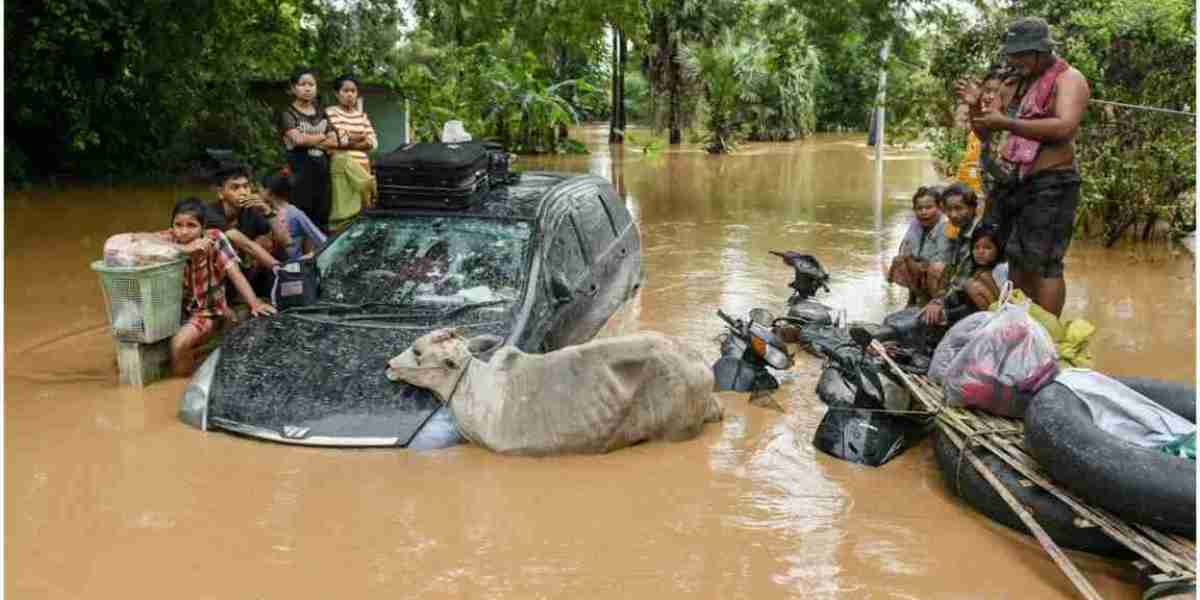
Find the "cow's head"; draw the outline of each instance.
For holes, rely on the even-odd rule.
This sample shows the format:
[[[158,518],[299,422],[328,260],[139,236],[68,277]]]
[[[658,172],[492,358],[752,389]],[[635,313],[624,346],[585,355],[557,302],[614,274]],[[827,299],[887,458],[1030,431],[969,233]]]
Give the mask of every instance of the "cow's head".
[[[471,358],[467,340],[455,329],[439,329],[418,338],[408,350],[388,361],[387,376],[390,380],[428,389],[443,403],[447,402],[468,363]]]

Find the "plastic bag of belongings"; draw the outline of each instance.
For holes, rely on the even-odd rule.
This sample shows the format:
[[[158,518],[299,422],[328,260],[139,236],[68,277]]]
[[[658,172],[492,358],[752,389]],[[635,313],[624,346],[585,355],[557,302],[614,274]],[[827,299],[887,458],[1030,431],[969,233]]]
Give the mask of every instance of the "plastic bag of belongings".
[[[487,362],[474,356],[490,350],[500,340],[475,338],[469,342],[455,331],[442,329],[418,338],[408,350],[389,361],[387,378],[431,390],[449,408],[463,437],[489,450],[503,454],[546,455],[577,453],[603,453],[650,439],[684,440],[697,436],[705,423],[722,419],[722,408],[713,394],[713,374],[703,359],[683,343],[660,333],[648,332],[601,339],[543,354],[527,354],[507,345],[497,350]]]
[[[1013,290],[1011,302],[1019,303],[1029,303],[1029,316],[1046,330],[1055,345],[1058,355],[1059,367],[1064,369],[1072,367],[1091,368],[1093,364],[1089,343],[1097,328],[1088,321],[1083,319],[1064,321],[1029,300],[1020,290]],[[999,306],[998,302],[991,306],[988,310],[996,310]]]
[[[1092,364],[1090,342],[1096,329],[1088,320],[1080,319],[1064,321],[1028,300],[1020,290],[1013,290],[1010,302],[1021,304],[1029,303],[1029,317],[1042,326],[1053,342],[1058,356],[1059,369],[1073,368],[1090,368]],[[974,337],[979,328],[990,320],[991,314],[999,309],[998,301],[988,311],[972,314],[955,325],[937,347],[931,362],[929,376],[936,383],[942,383],[950,363],[961,349]]]
[[[180,258],[181,254],[175,247],[167,242],[143,238],[137,239],[133,233],[124,233],[111,236],[106,240],[103,250],[103,260],[105,266],[116,267],[128,267],[149,266],[171,262]]]
[[[1048,332],[1029,315],[1030,305],[1029,301],[1017,303],[1010,298],[998,306],[996,310],[974,315],[955,324],[947,334],[935,354],[936,371],[943,375],[943,390],[948,405],[974,407],[996,415],[1011,417],[1021,417],[1032,395],[1052,380],[1058,371],[1057,356],[1054,344]],[[952,352],[953,358],[945,363],[945,355]]]

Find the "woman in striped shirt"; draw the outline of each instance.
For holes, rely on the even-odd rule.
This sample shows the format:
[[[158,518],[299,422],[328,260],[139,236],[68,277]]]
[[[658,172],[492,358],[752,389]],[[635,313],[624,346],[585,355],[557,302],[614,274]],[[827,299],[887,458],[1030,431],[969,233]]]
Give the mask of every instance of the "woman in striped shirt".
[[[378,143],[374,129],[365,112],[358,108],[358,83],[353,76],[346,74],[336,78],[334,85],[338,104],[326,108],[326,116],[337,134],[337,147],[331,150],[332,156],[330,169],[333,194],[330,222],[331,229],[338,230],[359,213],[362,208],[371,205],[375,181],[371,174],[368,152],[377,149]]]

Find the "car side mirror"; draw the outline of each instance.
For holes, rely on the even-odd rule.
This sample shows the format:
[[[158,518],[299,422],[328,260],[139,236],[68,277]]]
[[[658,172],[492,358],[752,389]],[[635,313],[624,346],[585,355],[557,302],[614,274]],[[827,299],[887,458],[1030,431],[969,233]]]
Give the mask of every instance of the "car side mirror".
[[[573,298],[573,291],[562,274],[554,274],[551,278],[550,282],[551,294],[553,301],[557,304],[569,303]]]

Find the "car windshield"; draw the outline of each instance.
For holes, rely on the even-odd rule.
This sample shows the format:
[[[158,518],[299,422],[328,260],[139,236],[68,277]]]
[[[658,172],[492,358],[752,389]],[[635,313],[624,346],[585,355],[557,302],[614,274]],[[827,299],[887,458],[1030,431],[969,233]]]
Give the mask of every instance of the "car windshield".
[[[318,255],[317,264],[321,282],[320,297],[321,302],[348,304],[380,303],[390,305],[416,304],[452,307],[473,304],[508,304],[518,298],[525,278],[526,252],[531,234],[531,225],[527,222],[456,216],[402,216],[359,219]]]

